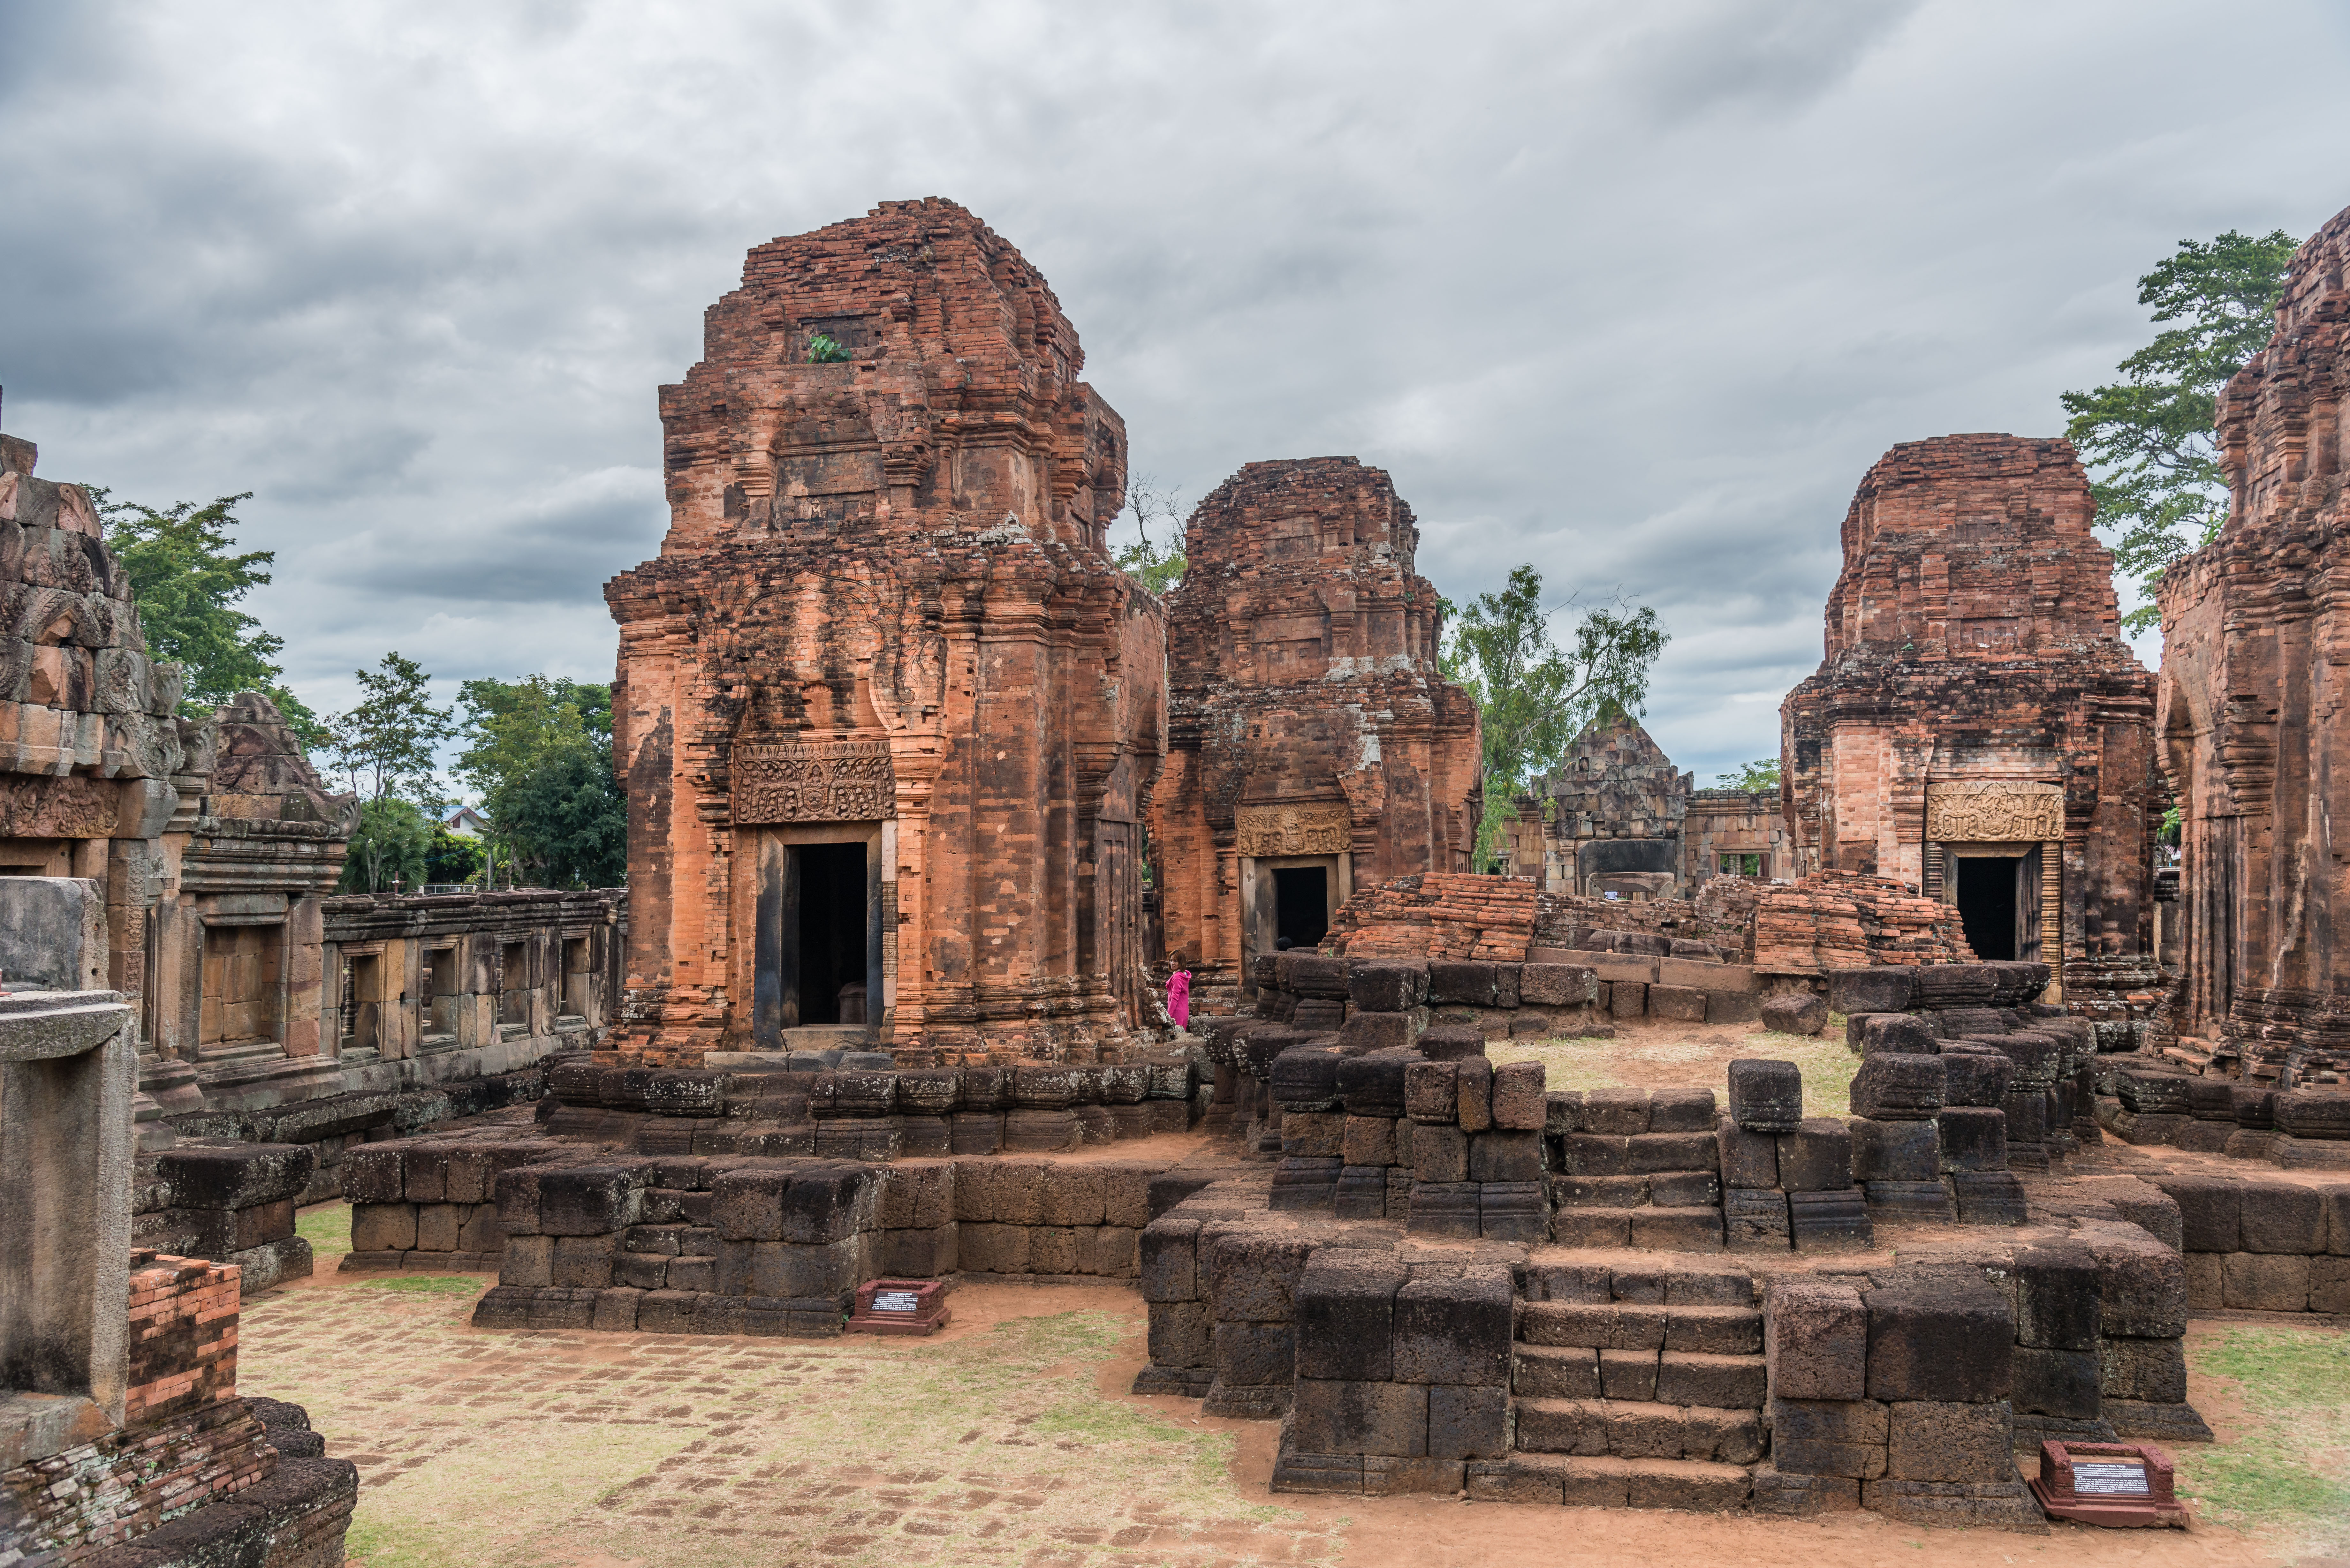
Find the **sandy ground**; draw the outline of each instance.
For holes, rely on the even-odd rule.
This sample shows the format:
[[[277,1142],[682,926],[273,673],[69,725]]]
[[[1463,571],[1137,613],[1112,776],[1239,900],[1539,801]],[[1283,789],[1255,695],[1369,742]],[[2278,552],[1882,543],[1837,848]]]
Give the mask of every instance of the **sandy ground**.
[[[243,1389],[306,1404],[334,1453],[359,1463],[363,1482],[351,1561],[378,1568],[541,1563],[571,1568],[683,1568],[689,1564],[1090,1565],[1296,1563],[1368,1568],[1440,1568],[1512,1560],[1648,1564],[1689,1559],[1756,1564],[2248,1563],[2324,1563],[2273,1530],[2251,1536],[2210,1523],[2184,1532],[2117,1532],[2059,1524],[2046,1536],[1902,1527],[1865,1513],[1814,1522],[1480,1504],[1451,1499],[1296,1498],[1266,1490],[1277,1427],[1201,1417],[1195,1401],[1128,1394],[1145,1355],[1143,1303],[1123,1287],[972,1285],[954,1293],[952,1325],[931,1338],[820,1341],[473,1330],[466,1318],[487,1276],[321,1274],[247,1304],[239,1360]],[[2260,1422],[2236,1389],[2199,1376],[2193,1395],[2226,1440]],[[307,1216],[305,1229],[330,1245],[336,1205]]]

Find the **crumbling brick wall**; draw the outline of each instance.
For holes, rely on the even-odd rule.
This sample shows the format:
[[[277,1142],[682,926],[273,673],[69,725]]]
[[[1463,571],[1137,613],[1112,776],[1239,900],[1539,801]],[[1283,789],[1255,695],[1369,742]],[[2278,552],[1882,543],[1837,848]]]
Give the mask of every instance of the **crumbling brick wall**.
[[[2338,740],[2350,632],[2342,600],[2350,571],[2341,418],[2350,383],[2350,211],[2309,238],[2291,263],[2274,337],[2230,381],[2219,402],[2218,437],[2232,494],[2230,516],[2215,541],[2169,566],[2159,583],[2164,649],[2158,717],[2163,766],[2183,811],[2182,885],[2186,982],[2175,1025],[2262,1079],[2350,1067],[2350,1010],[2334,935],[2350,877],[2333,823],[2349,820]]]
[[[1105,535],[1124,491],[1126,441],[1121,420],[1078,376],[1085,355],[1045,279],[1012,245],[951,202],[886,203],[864,218],[760,245],[706,320],[704,358],[660,396],[671,526],[658,557],[611,581],[606,596],[620,629],[614,760],[629,795],[631,911],[629,997],[617,1045],[649,1061],[693,1064],[704,1049],[764,1046],[831,1002],[797,995],[779,926],[790,901],[790,849],[810,841],[866,843],[869,867],[867,1017],[895,1047],[1089,1058],[1142,1017],[1140,826],[1164,745],[1163,628],[1158,602],[1110,562]],[[810,363],[819,335],[847,358]]]
[[[2080,462],[2067,441],[1977,433],[1894,447],[1864,478],[1843,525],[1844,566],[1827,603],[1825,660],[1783,703],[1783,774],[1789,831],[1808,871],[1831,868],[1878,875],[1944,899],[1949,844],[2010,838],[2061,858],[2061,875],[2035,884],[2054,893],[2057,909],[2016,957],[2056,965],[2074,957],[2150,950],[2150,857],[2162,804],[2152,760],[2153,680],[2119,637],[2110,554],[2091,532],[2094,504]],[[2040,950],[2040,929],[2055,930],[2062,952]]]
[[[1222,1003],[1248,992],[1249,960],[1274,948],[1268,863],[1288,857],[1334,857],[1339,892],[1412,873],[1466,871],[1481,808],[1479,715],[1467,692],[1442,679],[1436,662],[1441,623],[1435,587],[1413,569],[1419,530],[1387,473],[1346,457],[1249,463],[1209,495],[1189,519],[1184,581],[1167,599],[1170,747],[1167,772],[1153,797],[1152,841],[1169,962],[1193,971],[1193,996]]]

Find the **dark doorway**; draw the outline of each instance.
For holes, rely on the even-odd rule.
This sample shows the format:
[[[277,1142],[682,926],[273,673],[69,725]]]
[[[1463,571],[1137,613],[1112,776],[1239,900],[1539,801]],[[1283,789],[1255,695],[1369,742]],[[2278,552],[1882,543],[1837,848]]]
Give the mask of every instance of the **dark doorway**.
[[[1297,867],[1274,871],[1276,897],[1276,939],[1284,939],[1290,949],[1315,948],[1327,932],[1327,869],[1320,867]]]
[[[798,1024],[839,1024],[842,988],[868,984],[867,941],[868,917],[867,845],[859,843],[797,845],[790,847],[798,895]]]
[[[1956,899],[1967,940],[1979,961],[2010,961],[2017,959],[2018,892],[2022,861],[2021,857],[1969,856],[1956,858]]]

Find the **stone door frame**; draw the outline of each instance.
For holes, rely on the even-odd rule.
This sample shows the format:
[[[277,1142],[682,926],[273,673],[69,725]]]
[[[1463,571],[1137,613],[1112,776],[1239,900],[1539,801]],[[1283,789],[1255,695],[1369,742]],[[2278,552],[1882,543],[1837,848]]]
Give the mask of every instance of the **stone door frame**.
[[[1326,885],[1326,918],[1334,921],[1336,911],[1351,895],[1352,852],[1341,851],[1330,854],[1239,857],[1242,996],[1254,997],[1253,958],[1273,951],[1277,926],[1274,870],[1321,867],[1329,873]]]
[[[888,1016],[895,980],[884,964],[882,878],[896,826],[892,820],[769,824],[749,830],[757,834],[751,961],[753,1045],[759,1050],[786,1049],[783,1031],[797,1024],[796,1003],[799,923],[798,892],[791,848],[805,846],[861,844],[867,848],[867,1032],[878,1038]]]

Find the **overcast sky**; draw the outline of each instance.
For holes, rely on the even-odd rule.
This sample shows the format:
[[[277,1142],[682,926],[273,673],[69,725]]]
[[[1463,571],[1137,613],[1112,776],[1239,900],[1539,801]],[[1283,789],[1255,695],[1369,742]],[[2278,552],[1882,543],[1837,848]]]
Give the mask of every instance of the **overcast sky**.
[[[2311,230],[2350,202],[2350,10],[2338,4],[1814,3],[973,5],[72,4],[0,0],[0,367],[8,430],[40,443],[41,472],[157,504],[250,489],[244,543],[277,551],[276,579],[251,606],[285,639],[290,683],[320,709],[348,701],[350,669],[397,647],[442,679],[546,671],[608,680],[615,641],[600,584],[655,551],[663,526],[655,390],[698,358],[702,310],[736,283],[749,246],[924,194],[964,202],[1042,267],[1084,338],[1089,379],[1127,419],[1135,464],[1196,500],[1244,461],[1345,453],[1389,470],[1423,524],[1420,570],[1461,601],[1531,560],[1555,592],[1654,604],[1674,637],[1657,671],[1648,725],[1698,780],[1775,750],[1778,699],[1816,664],[1841,517],[1861,473],[1891,443],[1960,431],[2061,431],[2060,390],[2092,384],[2149,333],[2133,281],[2186,236]]]

